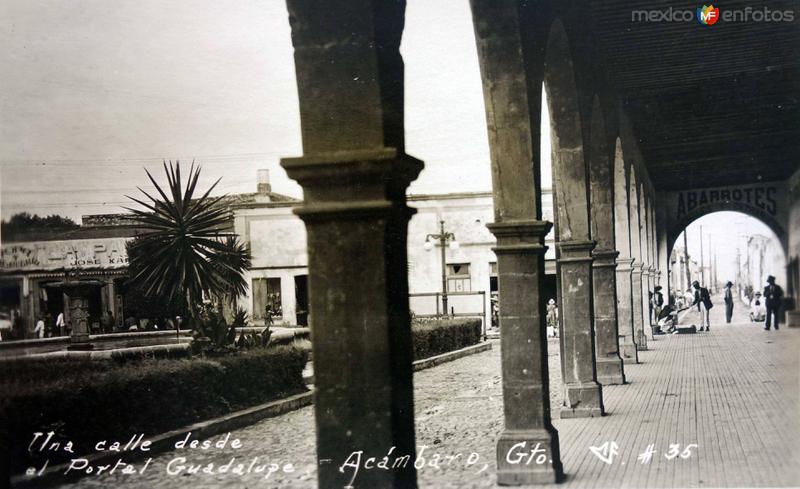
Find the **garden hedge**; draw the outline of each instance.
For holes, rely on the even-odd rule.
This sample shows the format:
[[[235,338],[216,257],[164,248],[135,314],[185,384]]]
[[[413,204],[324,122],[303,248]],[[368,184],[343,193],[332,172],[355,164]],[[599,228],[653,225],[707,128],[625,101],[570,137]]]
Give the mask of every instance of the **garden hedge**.
[[[13,380],[4,375],[0,381],[0,423],[7,422],[13,474],[22,471],[32,463],[26,450],[34,432],[56,431],[58,435],[74,442],[76,456],[92,452],[94,444],[101,440],[128,440],[134,433],[150,436],[307,390],[301,376],[308,357],[308,352],[294,346],[279,346],[274,348],[249,350],[234,356],[206,359],[156,359],[124,363],[88,361],[69,359],[48,363],[29,362],[27,374],[19,367],[6,366],[21,376]],[[42,373],[42,368],[47,368],[49,375],[36,376]],[[52,371],[59,372],[58,378],[52,375]],[[51,455],[50,465],[56,462]]]
[[[438,355],[479,343],[482,335],[482,323],[480,319],[472,318],[455,318],[452,319],[415,320],[412,324],[414,359],[418,360]]]

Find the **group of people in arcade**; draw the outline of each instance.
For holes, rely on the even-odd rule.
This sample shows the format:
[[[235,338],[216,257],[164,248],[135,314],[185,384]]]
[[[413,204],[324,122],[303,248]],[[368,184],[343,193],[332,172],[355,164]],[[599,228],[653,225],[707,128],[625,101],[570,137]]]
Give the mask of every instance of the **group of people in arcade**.
[[[708,289],[701,285],[698,281],[694,281],[684,297],[671,301],[665,307],[661,287],[657,286],[651,296],[650,304],[655,322],[653,326],[653,334],[665,334],[682,332],[678,326],[678,314],[688,309],[695,308],[699,319],[699,328],[691,328],[689,332],[702,331],[710,332],[710,311],[714,306]],[[764,321],[764,329],[768,331],[772,329],[779,330],[779,315],[783,297],[783,289],[775,283],[775,277],[770,275],[767,279],[767,283],[762,293],[757,291],[750,300],[749,309],[749,314],[751,322],[759,322]],[[727,281],[724,291],[724,298],[726,323],[731,324],[735,302],[732,282]]]

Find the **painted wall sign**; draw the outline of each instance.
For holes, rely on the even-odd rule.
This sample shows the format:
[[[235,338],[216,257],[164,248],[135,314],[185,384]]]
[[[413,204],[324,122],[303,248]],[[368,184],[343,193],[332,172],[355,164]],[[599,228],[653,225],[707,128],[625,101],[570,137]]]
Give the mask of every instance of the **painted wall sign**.
[[[63,270],[76,268],[89,270],[106,269],[120,269],[128,266],[128,258],[125,244],[128,238],[104,238],[98,239],[9,243],[3,244],[0,250],[0,270],[6,272]]]
[[[686,227],[697,218],[710,213],[722,211],[740,212],[760,220],[772,229],[781,240],[785,240],[788,220],[789,196],[786,182],[774,181],[746,185],[686,190],[669,192],[660,195],[658,201],[660,208],[662,223],[666,225],[668,240],[672,243]]]
[[[679,219],[697,209],[707,205],[726,203],[744,204],[758,208],[773,216],[777,216],[778,210],[778,188],[773,185],[765,185],[761,186],[752,186],[730,187],[715,189],[708,189],[688,190],[677,193],[677,200],[676,217]]]

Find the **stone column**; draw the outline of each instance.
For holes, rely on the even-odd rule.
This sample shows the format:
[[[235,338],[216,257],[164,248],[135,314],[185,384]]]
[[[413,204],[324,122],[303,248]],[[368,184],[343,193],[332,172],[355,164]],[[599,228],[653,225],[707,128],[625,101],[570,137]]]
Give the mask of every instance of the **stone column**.
[[[619,347],[615,260],[619,253],[616,248],[616,209],[614,179],[614,162],[610,160],[607,142],[607,133],[599,99],[596,95],[593,101],[591,124],[591,146],[589,168],[590,181],[591,223],[591,237],[598,244],[592,254],[594,260],[592,266],[593,312],[596,360],[596,378],[601,385],[624,384],[623,363],[619,353]]]
[[[591,253],[596,244],[592,241],[561,241],[556,244],[559,252],[557,265],[560,281],[560,305],[562,372],[564,387],[564,406],[560,413],[562,418],[603,416],[604,412],[601,386],[597,382],[595,362],[595,351],[593,327],[592,266],[593,259]]]
[[[650,322],[649,324],[652,328],[657,322],[655,316],[653,318],[654,310],[653,308],[653,313],[650,313],[650,307],[649,303],[650,293],[654,293],[654,289],[656,284],[656,271],[655,266],[651,264],[648,271],[648,314],[650,318]]]
[[[500,305],[502,369],[505,427],[497,441],[498,484],[513,485],[556,482],[563,477],[558,434],[551,422],[547,357],[547,346],[544,297],[540,292],[544,275],[544,239],[552,225],[548,222],[532,220],[499,222],[487,225],[497,239],[497,245],[494,249],[498,262],[498,278]],[[514,463],[514,454],[521,451],[521,450],[544,449],[545,462]]]
[[[634,259],[632,255],[631,231],[630,164],[625,159],[623,152],[621,139],[617,137],[614,161],[614,227],[615,247],[620,252],[617,258],[616,281],[618,326],[620,354],[624,362],[638,363],[638,355],[635,342],[635,333],[633,319],[632,266]]]
[[[619,253],[614,250],[595,250],[593,254],[593,287],[595,338],[597,371],[597,381],[602,385],[616,385],[625,383],[623,364],[619,349],[616,279],[616,258]]]
[[[412,352],[407,275],[407,225],[412,212],[406,205],[405,190],[422,169],[422,163],[404,153],[403,104],[403,62],[398,50],[403,28],[405,3],[362,0],[334,0],[324,3],[301,0],[287,0],[291,23],[300,107],[304,157],[282,159],[286,173],[304,188],[304,204],[295,211],[306,224],[309,274],[308,287],[315,369],[315,413],[319,488],[340,488],[348,486],[377,488],[416,487],[416,473],[413,463],[387,470],[360,470],[355,478],[355,454],[362,460],[410,456],[412,461],[416,456],[412,375]]]
[[[645,317],[646,313],[643,309],[645,305],[642,295],[643,293],[643,272],[644,264],[634,262],[632,268],[633,311],[633,316],[636,346],[638,351],[647,351],[647,338],[645,332]]]
[[[537,183],[539,178],[539,139],[541,104],[541,60],[535,63],[533,53],[539,52],[531,42],[522,42],[532,34],[535,3],[524,4],[516,0],[470,0],[482,79],[491,157],[494,212],[495,223],[488,226],[497,239],[496,253],[498,265],[499,305],[501,320],[501,337],[504,426],[498,437],[496,452],[498,485],[517,485],[559,482],[563,477],[558,434],[551,422],[549,391],[544,297],[541,293],[544,281],[544,239],[552,225],[541,220],[541,197]],[[542,457],[527,457],[520,460],[519,454],[543,449]]]
[[[619,257],[617,260],[616,276],[619,332],[619,339],[620,353],[624,362],[638,363],[638,356],[636,342],[636,333],[633,318],[632,276],[634,259],[629,257]]]

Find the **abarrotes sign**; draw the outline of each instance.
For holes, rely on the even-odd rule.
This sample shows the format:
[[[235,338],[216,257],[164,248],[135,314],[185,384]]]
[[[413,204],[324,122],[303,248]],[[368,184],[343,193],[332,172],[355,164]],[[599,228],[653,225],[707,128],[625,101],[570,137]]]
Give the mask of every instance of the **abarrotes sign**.
[[[784,182],[765,182],[756,184],[685,190],[665,193],[659,200],[660,205],[665,205],[668,228],[673,239],[689,224],[696,219],[712,212],[725,211],[741,212],[761,220],[771,227],[780,237],[785,236],[786,223],[788,222],[788,191]]]

